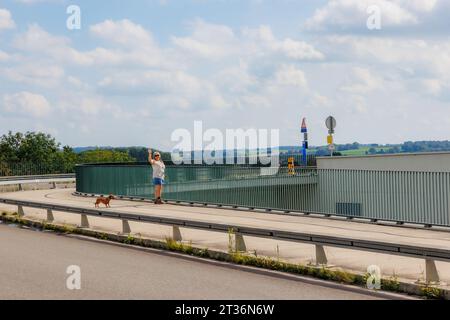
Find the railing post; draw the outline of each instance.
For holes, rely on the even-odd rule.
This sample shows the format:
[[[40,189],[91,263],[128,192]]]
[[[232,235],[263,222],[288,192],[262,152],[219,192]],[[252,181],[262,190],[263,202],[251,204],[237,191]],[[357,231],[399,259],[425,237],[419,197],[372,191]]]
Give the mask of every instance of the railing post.
[[[172,229],[172,239],[175,241],[182,241],[182,237],[180,229],[178,226],[173,226]]]
[[[22,205],[18,205],[18,215],[19,217],[23,217],[25,214],[23,208],[23,206]]]
[[[54,189],[58,188],[56,186],[56,182],[53,182],[52,185],[53,189]]]
[[[440,280],[438,272],[436,266],[435,261],[430,259],[426,259],[426,267],[425,274],[426,272],[425,279],[426,283],[428,284],[432,283],[433,284],[439,284]]]
[[[54,217],[53,214],[52,209],[47,209],[47,218],[46,220],[50,222],[53,222],[54,221]]]
[[[125,234],[130,234],[131,232],[131,230],[128,220],[122,220],[122,233]]]
[[[241,234],[236,233],[235,236],[235,251],[238,252],[246,252],[247,250],[243,235]]]
[[[87,216],[88,215],[82,214],[81,217],[81,227],[84,228],[89,228],[89,222]]]
[[[23,191],[22,183],[21,185],[19,182],[19,191]]]
[[[315,247],[316,259],[316,265],[327,265],[328,263],[328,261],[325,250],[323,246],[324,245],[317,245],[316,243]]]

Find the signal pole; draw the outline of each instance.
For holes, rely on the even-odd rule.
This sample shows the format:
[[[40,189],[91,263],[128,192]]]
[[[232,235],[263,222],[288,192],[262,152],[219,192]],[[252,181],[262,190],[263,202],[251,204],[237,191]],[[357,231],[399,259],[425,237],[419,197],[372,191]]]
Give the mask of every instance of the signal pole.
[[[333,152],[335,151],[336,147],[334,143],[333,134],[335,133],[334,129],[336,128],[337,123],[335,118],[331,116],[329,116],[326,120],[326,126],[328,129],[328,133],[329,135],[327,137],[328,149],[330,152],[330,156],[333,157]]]
[[[302,161],[304,166],[307,166],[307,150],[309,146],[308,145],[308,132],[306,122],[306,118],[303,118],[301,126],[301,133],[303,134],[302,153]]]

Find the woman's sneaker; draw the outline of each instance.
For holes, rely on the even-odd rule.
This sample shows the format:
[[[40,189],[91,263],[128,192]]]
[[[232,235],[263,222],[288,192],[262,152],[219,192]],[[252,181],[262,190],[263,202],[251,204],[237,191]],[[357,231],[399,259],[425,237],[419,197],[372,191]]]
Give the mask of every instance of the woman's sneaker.
[[[163,203],[161,199],[162,198],[158,198],[155,202],[155,204],[159,204],[157,205],[163,204]]]

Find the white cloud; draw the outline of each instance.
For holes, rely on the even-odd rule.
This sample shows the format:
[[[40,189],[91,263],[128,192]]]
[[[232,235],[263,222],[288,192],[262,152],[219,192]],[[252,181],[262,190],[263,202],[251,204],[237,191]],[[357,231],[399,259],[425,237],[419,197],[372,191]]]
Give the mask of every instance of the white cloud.
[[[115,92],[117,94],[134,94],[138,93],[151,95],[152,94],[183,92],[187,94],[194,94],[202,91],[202,84],[198,79],[185,73],[178,71],[173,72],[169,71],[128,71],[116,73],[103,78],[99,83],[99,88],[106,89],[111,93]]]
[[[349,61],[366,64],[374,64],[385,67],[389,67],[393,70],[399,72],[404,71],[408,77],[424,77],[429,78],[431,75],[438,78],[446,79],[450,79],[450,41],[447,39],[433,39],[429,40],[402,38],[403,39],[394,38],[342,36],[329,37],[330,44],[334,46],[334,50],[342,52]]]
[[[72,63],[82,65],[90,65],[93,63],[93,59],[87,55],[79,52],[70,46],[70,39],[63,37],[54,36],[49,33],[36,24],[32,24],[25,33],[17,36],[12,44],[18,49],[29,52],[36,55],[46,55],[58,61]]]
[[[261,84],[260,80],[249,72],[248,64],[242,61],[238,64],[240,65],[235,65],[224,68],[217,73],[214,78],[213,81],[218,87],[221,91],[227,90],[233,95],[246,94],[248,90],[256,88],[260,86]]]
[[[438,79],[424,79],[421,84],[425,89],[425,91],[432,95],[436,96],[440,94],[444,88],[445,85],[442,80]]]
[[[60,83],[61,79],[64,75],[64,69],[56,65],[44,65],[29,63],[24,63],[13,67],[5,68],[2,72],[5,77],[12,81],[20,83],[45,87],[49,87],[48,88],[57,86]]]
[[[96,64],[117,65],[121,64],[128,65],[135,65],[143,67],[154,67],[173,68],[180,64],[172,58],[170,52],[166,52],[158,46],[150,32],[140,25],[126,19],[117,21],[107,20],[98,24],[91,26],[90,31],[92,35],[105,41],[107,48],[97,48],[85,54],[94,60]]]
[[[298,60],[321,60],[325,56],[308,43],[287,38],[280,40],[275,37],[269,26],[261,26],[257,28],[243,28],[240,34],[236,34],[229,26],[210,24],[198,19],[191,26],[193,30],[192,34],[186,37],[172,37],[172,41],[175,46],[193,55],[196,55],[202,58],[215,59],[230,59],[234,57],[245,58],[254,58],[259,56],[280,54],[289,59]]]
[[[347,91],[351,93],[365,94],[381,87],[382,87],[382,79],[376,75],[369,69],[359,67],[355,67],[352,71],[354,78],[355,82],[349,85],[342,87],[341,90]]]
[[[107,40],[108,44],[114,46],[120,46],[117,48],[108,48],[98,47],[89,51],[80,51],[72,47],[70,39],[66,37],[56,36],[52,35],[36,24],[31,25],[26,32],[16,37],[13,42],[14,47],[35,56],[38,55],[45,56],[62,63],[84,66],[132,65],[145,66],[169,66],[157,46],[153,44],[150,34],[146,32],[143,28],[127,20],[115,22],[107,21],[91,27],[91,31],[94,36]]]
[[[209,107],[218,108],[223,108],[229,106],[223,97],[219,94],[217,89],[213,84],[181,71],[153,70],[151,71],[125,71],[113,74],[102,79],[98,84],[100,90],[110,95],[137,96],[135,95],[149,96],[155,107],[164,107],[172,103],[171,107],[176,109],[199,108],[205,108]],[[175,103],[180,101],[180,106]]]
[[[151,131],[152,137],[162,142],[173,127],[190,127],[191,121],[202,118],[211,126],[241,127],[246,126],[285,128],[292,123],[292,134],[282,137],[282,141],[296,141],[297,133],[298,121],[291,118],[303,115],[311,118],[311,132],[323,131],[323,119],[330,114],[335,114],[343,124],[338,133],[341,140],[354,139],[356,131],[361,142],[370,138],[377,129],[371,121],[382,121],[389,110],[392,116],[386,123],[386,137],[399,132],[396,122],[407,114],[416,114],[427,104],[427,119],[443,119],[448,112],[446,100],[450,86],[450,43],[447,37],[427,38],[427,34],[404,37],[398,35],[340,36],[302,33],[305,37],[281,37],[270,26],[240,27],[208,23],[202,20],[195,20],[185,32],[161,40],[161,45],[155,40],[161,36],[130,20],[107,20],[89,27],[90,41],[82,43],[78,37],[57,36],[34,24],[16,36],[7,53],[0,51],[0,61],[9,61],[0,65],[0,81],[18,89],[5,89],[19,94],[0,96],[2,112],[33,115],[24,102],[38,87],[52,103],[52,121],[62,134],[66,134],[66,122],[75,131],[90,132],[86,139],[120,138],[128,143],[127,135],[139,136],[138,131]],[[438,9],[440,2],[391,1],[413,16],[419,24],[422,20],[422,14],[432,14]],[[356,14],[352,2],[350,9],[341,9],[343,22],[349,14]],[[416,22],[392,18],[394,27]],[[318,135],[312,135],[312,143],[324,143]],[[50,105],[47,100],[41,100],[42,109]],[[291,116],[280,118],[280,110]],[[74,143],[84,143],[70,137]],[[440,131],[448,133],[448,126]],[[434,133],[438,135],[437,127],[433,127]],[[156,125],[148,128],[149,121]],[[390,124],[395,128],[389,131]]]
[[[325,58],[324,54],[320,52],[311,45],[303,41],[299,41],[288,38],[279,41],[274,35],[270,27],[268,26],[261,26],[258,28],[253,29],[249,28],[244,28],[243,33],[244,38],[243,42],[246,43],[250,40],[249,47],[253,50],[249,50],[251,54],[262,55],[268,53],[279,53],[290,59],[297,60],[322,60]]]
[[[369,6],[378,6],[380,9],[382,27],[403,26],[414,25],[418,23],[418,16],[410,9],[423,10],[431,10],[434,6],[435,1],[428,1],[427,5],[420,5],[418,1],[411,2],[411,1],[396,0],[392,1],[386,0],[330,0],[324,7],[317,9],[312,17],[306,21],[305,25],[308,30],[315,30],[322,31],[326,30],[331,32],[344,29],[357,28],[361,30],[367,30],[366,23],[369,16],[367,10]]]
[[[438,5],[439,4],[444,2],[446,0],[394,0],[397,4],[403,7],[405,7],[413,11],[415,11],[419,13],[422,12],[430,12],[434,10]]]
[[[304,72],[292,65],[282,65],[277,71],[275,76],[275,80],[277,84],[283,85],[300,87],[302,88],[307,86],[307,81]]]
[[[63,0],[13,0],[16,2],[28,5],[31,5],[43,3],[62,3],[65,1]]]
[[[145,29],[141,26],[130,21],[130,20],[125,19],[119,21],[107,20],[101,23],[91,26],[90,30],[93,35],[106,40],[110,43],[115,43],[123,46],[150,47],[154,46],[153,36]]]
[[[0,62],[6,61],[9,60],[10,56],[7,53],[0,50]]]
[[[187,37],[172,37],[172,41],[175,46],[192,54],[211,59],[223,58],[230,54],[236,54],[239,50],[240,44],[232,29],[227,26],[222,25],[210,24],[198,19],[190,24],[190,28],[192,29],[192,34]]]
[[[0,8],[0,31],[8,29],[11,29],[15,27],[15,22],[13,21],[11,13],[8,10]]]
[[[14,94],[7,94],[3,96],[3,110],[8,113],[19,114],[19,115],[35,117],[43,117],[49,114],[51,110],[50,104],[45,97],[41,95],[25,91]]]

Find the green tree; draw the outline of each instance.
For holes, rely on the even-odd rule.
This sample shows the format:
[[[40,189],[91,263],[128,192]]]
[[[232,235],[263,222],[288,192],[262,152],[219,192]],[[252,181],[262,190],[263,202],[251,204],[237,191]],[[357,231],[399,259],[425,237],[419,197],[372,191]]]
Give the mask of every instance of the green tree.
[[[112,150],[106,150],[96,149],[98,150],[93,150],[80,153],[78,156],[78,163],[105,163],[126,162],[133,162],[136,160],[130,156],[127,152],[116,151]]]
[[[0,150],[1,160],[8,162],[25,162],[47,164],[52,161],[55,155],[59,150],[60,144],[56,142],[54,138],[47,134],[42,133],[28,132],[26,134],[18,133],[14,134],[10,131],[7,135],[3,135],[0,139]]]
[[[22,133],[17,133],[13,134],[10,130],[9,133],[5,135],[0,138],[0,161],[5,162],[16,162],[20,160],[18,157],[20,146],[24,137]]]
[[[26,175],[39,174],[62,173],[73,172],[77,160],[77,156],[70,147],[66,146],[60,150],[60,144],[50,135],[38,132],[16,133],[9,132],[0,137],[0,175]]]
[[[57,169],[61,172],[67,173],[69,172],[73,172],[76,164],[77,164],[78,160],[78,155],[74,152],[72,148],[68,146],[64,146],[62,150],[56,154],[55,164]]]

